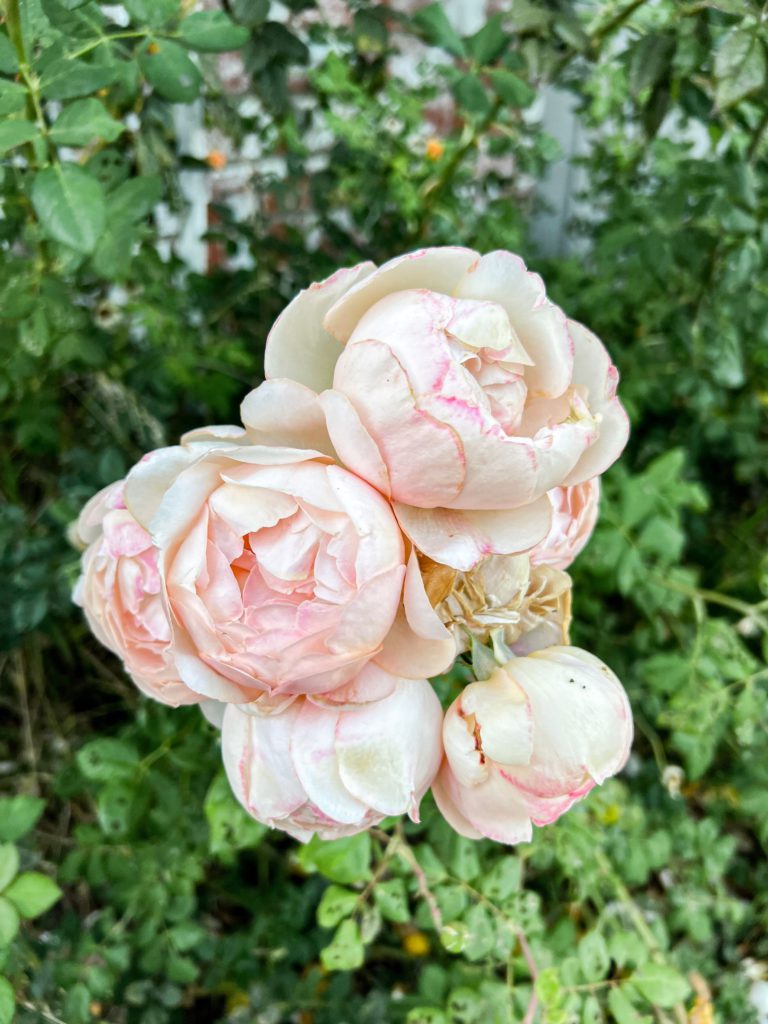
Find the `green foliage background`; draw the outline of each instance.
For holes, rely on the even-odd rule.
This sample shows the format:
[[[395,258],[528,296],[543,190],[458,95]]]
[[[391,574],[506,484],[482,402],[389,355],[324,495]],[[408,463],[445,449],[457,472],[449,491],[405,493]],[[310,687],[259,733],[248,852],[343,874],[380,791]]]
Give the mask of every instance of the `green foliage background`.
[[[513,0],[472,38],[462,38],[436,3],[410,16],[361,0],[348,4],[349,24],[333,29],[307,0],[287,0],[282,21],[270,0],[230,0],[219,13],[194,12],[180,0],[125,0],[128,25],[110,23],[95,0],[4,0],[0,50],[0,426],[0,666],[3,670],[0,774],[0,1021],[135,1024],[230,1022],[234,1024],[534,1024],[749,1023],[748,987],[768,958],[768,670],[765,665],[768,618],[768,436],[768,109],[765,7],[754,0]],[[518,250],[545,278],[552,297],[603,337],[623,373],[621,392],[634,424],[630,447],[606,479],[603,517],[591,545],[575,566],[576,642],[600,654],[626,683],[635,709],[638,736],[628,769],[527,845],[511,850],[455,837],[426,801],[421,825],[395,823],[341,843],[300,846],[263,829],[238,810],[220,773],[216,735],[194,710],[171,711],[138,698],[112,658],[91,639],[69,597],[78,567],[65,530],[88,495],[124,473],[138,456],[200,423],[232,421],[244,391],[258,382],[267,327],[297,288],[364,257],[379,261],[426,243]],[[263,153],[250,182],[257,212],[240,222],[222,205],[210,235],[223,252],[250,252],[255,268],[197,275],[157,250],[156,203],[184,213],[180,174],[208,166],[177,151],[173,107],[201,98],[205,119],[238,146],[255,135]],[[573,93],[591,142],[584,165],[588,212],[571,227],[572,256],[544,260],[529,239],[535,188],[559,149],[541,128],[538,96],[549,83]],[[246,111],[219,83],[217,51],[241,50],[252,104]],[[421,85],[389,73],[388,58],[415,39],[431,43]],[[425,110],[451,96],[459,116],[442,134],[425,121]],[[323,129],[328,161],[318,161],[308,138]]]

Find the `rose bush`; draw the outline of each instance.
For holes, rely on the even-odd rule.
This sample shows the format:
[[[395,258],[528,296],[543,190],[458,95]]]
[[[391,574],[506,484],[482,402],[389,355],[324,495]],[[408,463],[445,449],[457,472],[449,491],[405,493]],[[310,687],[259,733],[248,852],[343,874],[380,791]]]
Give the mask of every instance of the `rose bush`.
[[[222,747],[225,770],[237,799],[253,817],[306,842],[314,833],[327,840],[353,834],[381,821],[385,816],[407,814],[417,822],[419,804],[440,766],[442,710],[435,692],[427,681],[393,678],[370,664],[361,672],[361,689],[389,690],[389,696],[369,705],[352,709],[321,707],[306,698],[299,698],[279,714],[266,716],[248,714],[232,704],[225,710],[222,729]]]
[[[490,554],[506,554],[528,550],[548,535],[551,513],[547,490],[586,482],[608,468],[622,450],[628,436],[628,420],[616,395],[618,373],[598,339],[547,299],[542,281],[516,255],[500,251],[481,256],[467,248],[421,249],[377,267],[369,262],[344,270],[300,293],[282,314],[268,336],[265,359],[267,377],[295,379],[320,393],[331,439],[343,463],[391,499],[401,525],[416,547],[434,560],[465,571]]]
[[[628,756],[633,733],[631,712],[626,695],[616,676],[597,657],[574,647],[553,647],[510,661],[486,679],[468,685],[446,713],[443,731],[445,759],[432,789],[441,812],[457,831],[470,838],[486,837],[510,844],[531,840],[532,824],[543,825],[553,822],[593,788],[622,768]]]

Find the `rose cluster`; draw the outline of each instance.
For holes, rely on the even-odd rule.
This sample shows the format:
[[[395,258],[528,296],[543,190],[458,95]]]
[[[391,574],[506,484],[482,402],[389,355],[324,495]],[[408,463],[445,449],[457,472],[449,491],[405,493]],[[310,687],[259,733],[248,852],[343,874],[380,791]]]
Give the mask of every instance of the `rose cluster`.
[[[275,323],[266,343],[266,380],[241,403],[242,425],[204,427],[143,458],[126,477],[97,494],[84,508],[74,531],[84,550],[76,595],[97,638],[121,659],[142,692],[171,706],[195,704],[220,728],[224,767],[236,797],[255,818],[301,839],[350,835],[393,815],[418,816],[419,803],[430,786],[441,813],[460,834],[514,843],[530,839],[533,826],[552,822],[593,787],[623,767],[632,737],[632,717],[623,687],[606,664],[568,643],[572,583],[565,570],[585,544],[597,518],[600,474],[621,454],[629,423],[616,395],[617,372],[600,340],[547,299],[542,281],[514,254],[449,247],[417,251],[376,267],[368,262],[342,271],[298,294]],[[462,689],[453,672],[454,699],[445,713],[430,681],[470,654],[477,679]]]

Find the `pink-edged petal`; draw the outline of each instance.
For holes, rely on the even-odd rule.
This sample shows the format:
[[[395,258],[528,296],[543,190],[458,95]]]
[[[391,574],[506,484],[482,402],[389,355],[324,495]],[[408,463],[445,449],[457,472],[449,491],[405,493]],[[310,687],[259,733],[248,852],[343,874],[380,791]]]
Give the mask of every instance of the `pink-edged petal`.
[[[119,480],[102,489],[90,498],[83,508],[74,526],[74,535],[75,546],[80,548],[92,544],[101,534],[104,517],[110,510],[125,508],[124,499],[124,480]]]
[[[301,701],[301,709],[291,736],[291,755],[297,775],[308,797],[324,815],[344,824],[358,824],[363,821],[367,809],[366,805],[353,797],[345,786],[340,775],[336,749],[336,735],[341,711],[321,708],[307,701]]]
[[[438,698],[426,680],[400,680],[393,694],[380,702],[340,715],[337,728],[336,745],[340,775],[346,788],[361,801],[381,814],[390,815],[409,813],[414,820],[418,820],[418,804],[438,771],[441,755],[440,737],[442,714]]]
[[[409,289],[425,289],[450,295],[460,279],[478,258],[478,254],[471,250],[459,247],[443,247],[422,249],[396,258],[384,264],[373,273],[348,290],[326,313],[324,321],[326,329],[343,344],[348,340],[357,323],[368,308],[388,294]]]
[[[422,509],[398,503],[393,507],[403,530],[415,547],[436,561],[463,571],[468,571],[488,555],[525,552],[544,538],[549,530],[552,506],[544,495],[536,501],[517,509],[500,511],[461,511],[450,509]]]
[[[455,430],[428,413],[417,408],[409,381],[400,363],[387,345],[374,340],[348,344],[338,362],[334,378],[334,388],[346,395],[368,433],[374,438],[387,469],[392,495],[398,499],[424,508],[450,503],[462,489],[465,473],[465,460],[461,441]]]
[[[388,497],[392,494],[387,467],[375,442],[366,429],[353,405],[346,396],[337,391],[329,390],[320,394],[319,399],[326,417],[327,427],[335,449],[341,462],[348,468]]]
[[[299,449],[303,448],[320,451],[328,455],[334,454],[326,426],[324,413],[317,394],[309,388],[293,380],[278,378],[265,381],[246,396],[241,405],[241,418],[248,432],[249,439],[258,444],[271,444]]]
[[[127,509],[116,509],[108,512],[104,517],[102,525],[105,550],[114,558],[126,557],[130,559],[151,547],[151,539],[148,533],[135,519]]]
[[[462,787],[451,777],[447,765],[441,774],[441,782],[448,790],[449,795],[459,812],[469,825],[483,836],[492,840],[510,845],[531,841],[532,836],[532,824],[525,803],[515,787],[501,777],[497,770],[491,771],[485,781],[474,787]],[[440,807],[438,791],[434,793]]]
[[[235,796],[250,814],[266,824],[277,823],[298,809],[306,800],[306,794],[294,769],[290,748],[291,737],[300,708],[293,704],[282,715],[264,718],[246,714],[231,704],[225,711],[222,728],[222,754],[225,771]]]
[[[290,378],[319,392],[331,386],[335,362],[342,350],[341,345],[322,324],[329,309],[352,287],[375,272],[375,264],[367,262],[338,271],[324,281],[312,284],[308,289],[301,291],[281,314],[268,335],[265,353],[265,371],[267,378]]]
[[[523,687],[531,705],[534,723],[534,749],[529,765],[515,768],[504,766],[503,771],[520,789],[533,796],[550,798],[580,796],[621,769],[627,760],[633,733],[631,711],[626,694],[618,679],[605,664],[589,653],[573,647],[552,647],[512,661],[504,669]]]
[[[598,438],[580,459],[575,467],[563,482],[566,486],[581,483],[604,472],[619,457],[627,442],[630,428],[628,416],[616,395],[619,378],[619,374],[602,342],[582,325],[574,321],[568,321],[569,331],[575,344],[574,384],[584,389],[587,394],[587,402],[593,414],[600,417]]]
[[[444,717],[442,736],[446,760],[454,779],[461,787],[476,787],[483,783],[488,777],[491,768],[481,751],[475,733],[474,722],[462,712],[461,696],[450,705]]]
[[[552,397],[562,394],[570,384],[574,360],[573,347],[567,328],[565,316],[559,308],[547,300],[544,285],[540,277],[528,271],[522,258],[505,251],[495,251],[481,257],[458,283],[453,292],[457,297],[489,300],[500,304],[509,314],[511,326],[535,365],[526,369],[525,378],[531,394]]]

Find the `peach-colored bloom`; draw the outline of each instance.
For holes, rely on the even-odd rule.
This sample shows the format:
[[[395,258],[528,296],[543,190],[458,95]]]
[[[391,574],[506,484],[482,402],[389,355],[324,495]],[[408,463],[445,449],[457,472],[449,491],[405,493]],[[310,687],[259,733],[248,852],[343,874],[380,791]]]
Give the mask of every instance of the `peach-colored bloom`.
[[[175,706],[196,703],[202,699],[179,680],[170,652],[171,629],[161,594],[161,583],[157,562],[157,552],[148,533],[139,525],[125,506],[123,497],[124,481],[119,481],[97,493],[84,507],[75,528],[76,540],[87,546],[82,558],[81,573],[73,598],[83,609],[92,632],[101,643],[123,660],[126,670],[142,692],[164,703]]]
[[[156,451],[131,470],[126,483],[126,503],[158,547],[165,597],[171,613],[173,655],[180,678],[197,694],[218,701],[279,707],[300,694],[322,695],[342,688],[338,699],[347,703],[384,696],[387,691],[358,695],[347,685],[373,657],[383,666],[395,670],[405,661],[403,675],[420,678],[446,668],[456,649],[436,616],[428,623],[437,639],[418,637],[418,613],[401,611],[404,579],[410,589],[421,584],[418,572],[407,574],[405,543],[389,503],[369,484],[333,462],[317,395],[293,382],[269,382],[246,397],[242,410],[246,428],[216,427],[189,433],[179,446]],[[426,673],[418,662],[419,650],[426,650]],[[402,647],[413,643],[414,661]]]
[[[595,786],[624,767],[629,751],[633,733],[630,706],[619,680],[599,659],[577,647],[552,647],[512,661],[496,670],[489,679],[468,685],[446,713],[443,731],[445,759],[432,789],[441,812],[457,831],[470,838],[486,837],[510,844],[531,840],[533,824],[550,824]]]
[[[501,251],[482,256],[465,248],[421,249],[377,268],[369,262],[340,272],[299,294],[275,323],[266,346],[267,377],[295,379],[320,393],[332,441],[341,461],[391,499],[403,530],[418,549],[437,561],[466,571],[487,555],[524,552],[543,540],[550,528],[551,506],[546,491],[583,482],[603,472],[621,452],[628,434],[627,418],[616,396],[617,372],[598,339],[546,298],[543,283],[517,256]]]
[[[275,715],[252,715],[231,704],[225,710],[222,731],[222,750],[226,772],[236,797],[252,816],[305,842],[314,834],[330,839],[359,832],[388,816],[406,813],[416,822],[420,801],[433,779],[442,758],[440,735],[442,713],[438,699],[427,681],[389,677],[371,664],[362,671],[361,689],[390,689],[390,695],[374,703],[350,709],[322,707],[302,696]]]
[[[552,506],[552,520],[549,534],[529,552],[532,564],[566,570],[587,544],[596,524],[599,510],[600,488],[599,476],[569,487],[557,487],[547,493]]]

